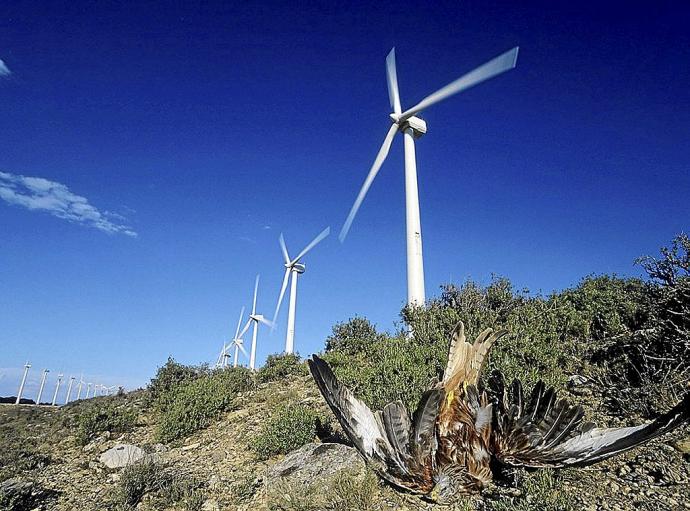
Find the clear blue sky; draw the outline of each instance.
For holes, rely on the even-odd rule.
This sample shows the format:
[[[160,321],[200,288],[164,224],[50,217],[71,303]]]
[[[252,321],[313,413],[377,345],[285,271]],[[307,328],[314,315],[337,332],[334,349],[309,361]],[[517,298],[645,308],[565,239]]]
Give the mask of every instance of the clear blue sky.
[[[546,293],[576,284],[587,273],[639,274],[631,262],[640,254],[653,254],[688,225],[690,217],[690,10],[680,3],[597,2],[587,5],[546,2],[517,7],[511,2],[391,2],[335,4],[220,2],[203,6],[133,2],[12,2],[3,6],[0,35],[0,395],[16,393],[19,368],[29,357],[34,381],[42,367],[74,374],[84,370],[89,380],[142,386],[170,354],[186,364],[214,360],[224,339],[231,338],[241,305],[250,305],[254,276],[261,272],[259,311],[271,316],[283,271],[277,235],[282,231],[293,254],[328,224],[334,233],[306,257],[307,271],[298,285],[296,348],[305,356],[320,349],[334,322],[365,314],[382,329],[393,329],[406,296],[402,141],[397,139],[343,246],[336,237],[389,125],[384,58],[395,45],[402,102],[407,107],[465,72],[517,44],[522,48],[516,69],[425,111],[429,132],[417,144],[427,295],[436,294],[439,284],[471,278],[486,284],[492,273],[508,276],[518,286]],[[283,307],[276,333],[259,332],[259,360],[283,347],[287,307]]]

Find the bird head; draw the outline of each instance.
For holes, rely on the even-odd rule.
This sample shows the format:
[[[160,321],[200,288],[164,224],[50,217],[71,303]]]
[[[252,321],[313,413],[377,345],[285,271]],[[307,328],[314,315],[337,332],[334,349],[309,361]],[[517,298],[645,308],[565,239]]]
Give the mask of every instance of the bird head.
[[[462,495],[470,495],[474,486],[474,481],[465,471],[450,471],[447,473],[441,472],[433,478],[435,485],[426,497],[435,503],[441,505],[447,505],[455,503]]]

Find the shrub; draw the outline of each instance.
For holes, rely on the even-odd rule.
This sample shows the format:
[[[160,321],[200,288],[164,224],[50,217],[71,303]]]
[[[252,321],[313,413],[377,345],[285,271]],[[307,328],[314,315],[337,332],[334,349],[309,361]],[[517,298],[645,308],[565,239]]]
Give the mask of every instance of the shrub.
[[[385,340],[386,335],[377,332],[375,327],[365,318],[356,317],[350,319],[346,322],[341,322],[333,326],[331,335],[327,336],[325,352],[329,352],[336,351],[354,355],[359,353],[375,342]]]
[[[306,366],[300,359],[299,354],[273,354],[268,356],[265,365],[257,372],[257,379],[263,383],[274,381],[285,378],[292,375],[299,376],[304,376],[308,374]]]
[[[130,431],[134,428],[137,418],[137,414],[133,409],[123,406],[119,406],[113,403],[107,402],[105,403],[95,403],[87,407],[76,417],[77,427],[77,438],[78,442],[84,445],[92,439],[99,433],[107,431],[114,433],[125,433]]]
[[[162,464],[151,459],[146,459],[140,462],[124,467],[115,492],[115,503],[121,510],[134,510],[146,494],[153,494],[156,503],[165,508],[173,507],[190,511],[200,511],[205,499],[198,480],[166,467]]]
[[[186,436],[209,425],[212,419],[216,418],[223,412],[231,408],[237,393],[251,388],[253,382],[251,371],[245,368],[229,368],[222,370],[216,371],[201,377],[178,384],[168,389],[165,394],[160,395],[164,398],[165,408],[160,411],[161,415],[158,424],[157,437],[160,442],[169,442]]]
[[[252,446],[258,457],[263,460],[278,454],[285,454],[310,442],[316,437],[317,429],[321,421],[319,414],[310,407],[302,405],[289,404],[279,407],[263,427],[259,434],[254,438]]]
[[[175,388],[180,385],[196,379],[208,373],[207,367],[203,366],[194,366],[184,365],[177,362],[170,356],[166,363],[158,369],[155,377],[150,382],[148,387],[150,403],[163,408],[167,405],[167,399]]]

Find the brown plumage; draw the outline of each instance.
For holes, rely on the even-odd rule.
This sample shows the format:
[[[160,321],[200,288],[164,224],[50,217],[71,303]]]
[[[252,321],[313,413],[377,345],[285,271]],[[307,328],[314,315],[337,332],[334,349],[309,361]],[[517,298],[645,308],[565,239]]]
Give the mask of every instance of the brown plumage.
[[[459,323],[454,330],[443,380],[424,393],[416,410],[411,416],[401,402],[388,403],[381,411],[373,412],[348,389],[340,384],[326,362],[314,355],[309,365],[314,380],[348,437],[369,465],[383,478],[395,486],[424,495],[440,503],[452,502],[460,496],[480,492],[492,479],[491,462],[520,467],[559,467],[588,465],[628,450],[677,427],[690,418],[690,393],[670,411],[647,424],[624,428],[597,428],[583,421],[583,409],[555,396],[556,392],[539,381],[526,401],[520,381],[515,379],[507,389],[501,372],[493,371],[487,389],[481,389],[479,379],[487,355],[493,343],[507,332],[487,329],[471,344],[466,341],[463,324]]]

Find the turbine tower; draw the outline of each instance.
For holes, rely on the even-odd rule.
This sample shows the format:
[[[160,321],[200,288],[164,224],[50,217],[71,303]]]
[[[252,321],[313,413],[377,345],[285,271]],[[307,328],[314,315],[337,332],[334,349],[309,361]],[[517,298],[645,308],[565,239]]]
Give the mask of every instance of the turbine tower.
[[[45,384],[47,376],[47,374],[49,371],[48,369],[44,369],[42,375],[41,381],[37,397],[36,404],[40,406],[40,402]]]
[[[77,399],[78,400],[82,399],[81,398],[82,387],[85,382],[83,380],[83,372],[80,376],[80,379],[78,384]]]
[[[391,50],[386,59],[387,79],[390,104],[394,111],[390,115],[392,124],[343,226],[339,236],[341,243],[345,238],[366,194],[388,154],[395,135],[399,132],[403,133],[404,139],[406,206],[406,225],[408,304],[424,306],[425,300],[424,278],[420,213],[419,208],[415,146],[415,140],[428,131],[425,121],[415,115],[427,108],[451,96],[515,67],[519,48],[515,47],[459,78],[425,98],[410,109],[402,111],[399,94],[395,58],[395,48]]]
[[[294,259],[290,259],[282,233],[280,234],[279,241],[285,262],[285,272],[278,300],[273,318],[273,323],[275,323],[288,283],[291,277],[290,296],[288,314],[288,324],[286,336],[285,353],[291,354],[294,350],[294,333],[296,302],[297,281],[298,275],[302,274],[305,270],[305,265],[299,260],[303,257],[315,246],[326,237],[330,234],[330,227],[327,227],[310,242]]]
[[[23,375],[18,392],[17,398],[15,404],[20,404],[21,397],[23,392],[28,372],[31,367],[31,364],[27,361],[24,367],[24,371]]]
[[[256,306],[259,280],[260,276],[258,274],[256,278],[253,298],[252,311],[247,322],[237,338],[242,338],[253,323],[252,341],[249,365],[253,371],[255,368],[256,348],[258,324],[261,323],[273,328],[273,323],[265,318],[263,315],[256,313]]]
[[[70,376],[69,382],[68,386],[65,400],[65,404],[69,403],[71,397],[71,393],[73,385],[75,378],[74,376]]]
[[[57,381],[51,405],[54,406],[56,405],[56,402],[59,388],[63,377],[63,373],[59,373],[57,379]]]

